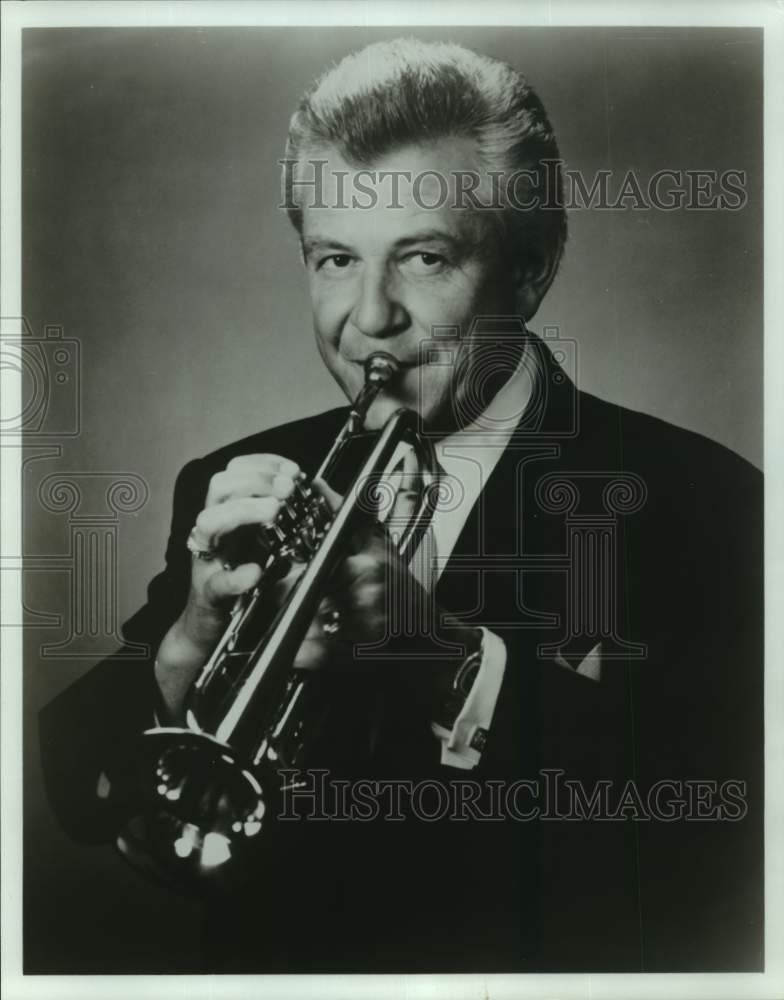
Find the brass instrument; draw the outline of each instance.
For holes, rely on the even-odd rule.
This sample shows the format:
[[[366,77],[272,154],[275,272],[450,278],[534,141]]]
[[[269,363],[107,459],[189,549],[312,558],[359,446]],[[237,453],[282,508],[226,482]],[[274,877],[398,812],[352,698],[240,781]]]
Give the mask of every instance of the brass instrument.
[[[412,410],[400,409],[390,416],[335,513],[310,479],[302,474],[273,524],[254,529],[256,550],[251,557],[262,565],[262,578],[254,589],[236,601],[228,627],[189,692],[185,727],[156,727],[143,733],[139,777],[145,805],[118,836],[117,847],[130,862],[151,874],[177,884],[221,882],[241,877],[274,819],[272,807],[282,790],[278,769],[302,767],[318,718],[319,685],[314,683],[313,672],[294,670],[291,665],[321,602],[331,573],[348,552],[349,539],[362,519],[379,512],[381,494],[391,489],[384,480],[403,441],[412,445],[420,468],[418,495],[413,514],[395,542],[402,557],[410,558],[427,527],[435,505],[436,465],[431,442],[417,432],[418,415]],[[346,422],[314,478],[329,482],[348,443],[364,433],[364,419],[373,400],[400,371],[396,359],[379,351],[365,361],[365,383],[352,406]],[[297,562],[305,567],[281,608],[270,599],[270,590]]]

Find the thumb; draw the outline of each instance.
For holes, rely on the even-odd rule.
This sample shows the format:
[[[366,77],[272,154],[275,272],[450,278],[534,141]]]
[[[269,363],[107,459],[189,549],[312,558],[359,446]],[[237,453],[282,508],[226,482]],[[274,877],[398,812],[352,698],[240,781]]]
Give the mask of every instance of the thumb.
[[[255,563],[246,563],[231,569],[218,570],[207,579],[204,585],[204,596],[211,605],[219,605],[231,598],[238,596],[253,588],[260,580],[262,573],[261,567]]]
[[[348,544],[352,552],[356,553],[362,551],[374,538],[371,528],[371,522],[377,525],[377,521],[371,521],[366,517],[362,517],[355,527]],[[320,478],[315,478],[312,485],[326,500],[333,514],[338,511],[346,500],[345,496],[338,493],[329,486]],[[356,502],[356,494],[352,499]],[[363,506],[367,508],[367,501]]]
[[[327,501],[333,513],[337,512],[343,504],[344,497],[331,488],[322,478],[314,478],[313,485],[316,489]]]

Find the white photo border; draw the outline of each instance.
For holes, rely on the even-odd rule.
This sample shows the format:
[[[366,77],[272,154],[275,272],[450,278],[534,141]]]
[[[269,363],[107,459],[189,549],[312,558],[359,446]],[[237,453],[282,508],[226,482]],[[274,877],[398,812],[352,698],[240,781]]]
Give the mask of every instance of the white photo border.
[[[784,521],[775,514],[784,509],[784,281],[784,198],[779,181],[784,175],[784,138],[779,111],[784,105],[784,5],[780,2],[582,2],[575,0],[523,3],[467,0],[417,0],[258,2],[19,2],[8,0],[2,4],[2,267],[0,297],[4,316],[21,316],[21,31],[26,27],[355,25],[412,27],[429,25],[588,26],[757,26],[764,29],[765,234],[765,358],[766,582],[766,821],[766,972],[750,974],[477,975],[345,976],[25,976],[22,972],[22,717],[21,628],[0,628],[2,673],[2,989],[7,1000],[169,998],[180,994],[189,998],[357,997],[456,998],[621,998],[772,998],[784,996],[784,781],[784,674],[779,668],[779,651],[784,649]],[[2,467],[2,551],[15,551],[21,526],[20,449],[0,448]],[[2,620],[15,619],[21,606],[21,574],[3,573]],[[3,381],[13,408],[15,387]]]

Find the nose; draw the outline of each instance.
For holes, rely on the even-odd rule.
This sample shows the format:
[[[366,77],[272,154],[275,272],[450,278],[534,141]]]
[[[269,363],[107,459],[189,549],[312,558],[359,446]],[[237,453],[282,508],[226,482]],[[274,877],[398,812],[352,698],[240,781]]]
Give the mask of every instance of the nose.
[[[351,322],[365,336],[376,338],[386,338],[399,332],[409,324],[408,314],[396,291],[394,279],[383,266],[368,263],[364,268],[358,288],[357,299],[351,314]]]

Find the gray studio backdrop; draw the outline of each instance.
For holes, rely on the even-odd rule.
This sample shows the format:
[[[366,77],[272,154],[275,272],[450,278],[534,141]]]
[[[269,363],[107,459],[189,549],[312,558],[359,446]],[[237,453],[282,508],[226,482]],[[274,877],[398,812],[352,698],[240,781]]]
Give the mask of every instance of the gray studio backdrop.
[[[36,338],[53,324],[70,343],[63,385],[78,398],[78,419],[57,415],[30,440],[25,475],[25,553],[38,560],[27,575],[26,690],[26,972],[148,972],[180,970],[198,926],[190,903],[144,883],[104,848],[77,848],[56,828],[41,790],[35,717],[38,708],[111,648],[113,629],[143,601],[146,582],[161,566],[175,475],[185,461],[255,430],[334,406],[341,398],[317,357],[294,234],[280,208],[278,167],[290,113],[303,89],[328,63],[373,40],[402,34],[392,29],[27,30],[24,40],[23,115],[23,270],[25,315]],[[756,30],[578,29],[416,29],[405,32],[425,38],[450,38],[512,63],[526,73],[549,109],[567,165],[589,176],[606,167],[619,177],[632,168],[645,180],[658,169],[745,170],[748,204],[740,211],[575,211],[570,218],[571,233],[563,268],[531,328],[555,327],[578,344],[580,387],[712,437],[760,465],[762,450],[762,37]],[[110,547],[86,561],[74,550],[90,533]],[[90,566],[118,585],[90,594]],[[94,618],[84,634],[75,634],[77,613]]]

